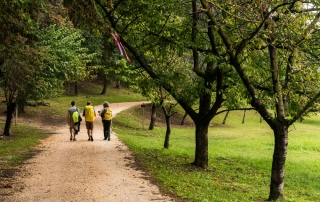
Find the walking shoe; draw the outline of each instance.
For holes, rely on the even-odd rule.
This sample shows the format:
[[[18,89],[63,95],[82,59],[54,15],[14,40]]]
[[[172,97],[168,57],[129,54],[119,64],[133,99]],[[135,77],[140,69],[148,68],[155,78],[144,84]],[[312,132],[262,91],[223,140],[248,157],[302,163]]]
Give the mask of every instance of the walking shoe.
[[[89,135],[88,141],[92,140],[91,139],[91,137]]]
[[[70,141],[72,141],[72,136],[70,136]]]
[[[93,137],[91,135],[91,141],[93,141]]]
[[[76,138],[73,138],[73,141],[76,141]]]
[[[107,138],[105,138],[102,140],[107,140]]]

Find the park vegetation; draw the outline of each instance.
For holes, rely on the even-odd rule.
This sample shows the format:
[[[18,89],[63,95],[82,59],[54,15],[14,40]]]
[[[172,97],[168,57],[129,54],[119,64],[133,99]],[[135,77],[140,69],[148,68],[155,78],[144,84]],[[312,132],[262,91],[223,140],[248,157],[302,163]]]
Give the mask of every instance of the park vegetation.
[[[0,42],[1,84],[4,90],[7,106],[7,120],[3,135],[10,135],[11,120],[17,104],[22,105],[29,99],[40,99],[59,95],[63,85],[73,83],[76,89],[79,81],[96,77],[102,77],[104,82],[102,94],[106,92],[106,82],[112,77],[119,82],[124,81],[135,87],[155,104],[160,104],[168,119],[175,113],[167,110],[176,103],[189,115],[195,126],[195,142],[193,165],[197,168],[207,169],[209,165],[209,126],[213,119],[223,112],[237,110],[256,110],[273,132],[273,150],[268,201],[284,199],[285,171],[289,140],[289,129],[294,123],[318,108],[319,89],[319,46],[317,42],[319,37],[320,5],[318,1],[274,1],[264,0],[255,2],[247,1],[193,0],[189,1],[157,0],[150,1],[120,0],[57,0],[47,4],[42,1],[17,1],[13,2],[4,0],[0,4],[2,11],[0,15],[1,36],[4,40]],[[164,147],[169,148],[170,125],[168,120],[166,141]],[[170,101],[171,105],[165,105],[165,101]]]

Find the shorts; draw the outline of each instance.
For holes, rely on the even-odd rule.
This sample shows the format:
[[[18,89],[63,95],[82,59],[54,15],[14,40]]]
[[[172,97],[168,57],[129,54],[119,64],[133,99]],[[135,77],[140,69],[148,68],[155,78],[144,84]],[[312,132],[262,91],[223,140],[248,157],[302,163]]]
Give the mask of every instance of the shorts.
[[[89,130],[93,130],[93,122],[86,122],[86,129]]]
[[[70,122],[69,127],[70,130],[74,128],[74,122]]]

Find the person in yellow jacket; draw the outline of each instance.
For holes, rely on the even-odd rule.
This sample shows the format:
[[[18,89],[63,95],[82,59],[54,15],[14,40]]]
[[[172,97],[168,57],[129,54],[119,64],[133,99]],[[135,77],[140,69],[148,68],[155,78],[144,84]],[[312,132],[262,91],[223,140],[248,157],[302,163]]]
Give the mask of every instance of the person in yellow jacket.
[[[103,104],[104,109],[100,112],[100,115],[102,119],[103,125],[104,136],[104,140],[106,140],[110,141],[110,128],[112,120],[112,110],[111,110],[108,102],[106,100]]]
[[[88,101],[86,106],[85,107],[83,111],[83,117],[85,117],[87,131],[88,137],[89,138],[88,141],[93,141],[93,125],[96,115],[96,114],[95,110],[90,101]]]

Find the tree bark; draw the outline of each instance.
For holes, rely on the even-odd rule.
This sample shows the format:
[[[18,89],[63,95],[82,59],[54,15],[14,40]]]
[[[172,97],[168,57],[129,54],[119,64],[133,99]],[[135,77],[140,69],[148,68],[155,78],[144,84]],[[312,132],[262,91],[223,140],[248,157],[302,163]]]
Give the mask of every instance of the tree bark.
[[[152,103],[151,117],[150,121],[149,130],[153,130],[154,128],[155,123],[156,119],[156,104],[154,103]]]
[[[105,74],[103,77],[103,88],[101,93],[99,94],[104,95],[106,94],[107,86],[107,80]]]
[[[4,129],[3,136],[9,136],[11,135],[11,131],[12,121],[13,115],[16,109],[16,103],[7,103],[7,114],[6,121]]]
[[[78,95],[78,82],[76,80],[74,83],[74,91],[75,95]]]
[[[184,122],[188,114],[187,113],[186,111],[183,117],[180,125],[184,125]]]
[[[117,80],[116,84],[116,88],[119,89],[120,89],[121,85],[120,82],[121,84],[120,80]]]
[[[288,141],[288,127],[283,125],[281,125],[277,127],[279,128],[274,129],[274,135],[275,141],[273,158],[271,174],[270,194],[268,199],[269,201],[284,200],[284,195],[283,191],[284,187],[284,174],[285,174],[284,170],[287,153]]]
[[[196,139],[196,144],[195,159],[193,163],[192,164],[199,167],[203,168],[207,168],[208,166],[208,129],[209,123],[207,123],[203,121],[197,121],[196,123],[195,121],[196,127],[196,133],[195,131]]]
[[[169,147],[169,143],[171,131],[170,116],[166,115],[165,119],[166,121],[166,132],[164,144],[164,148],[168,149]]]
[[[222,124],[225,124],[226,122],[227,117],[228,117],[229,112],[228,110],[223,120]]]

